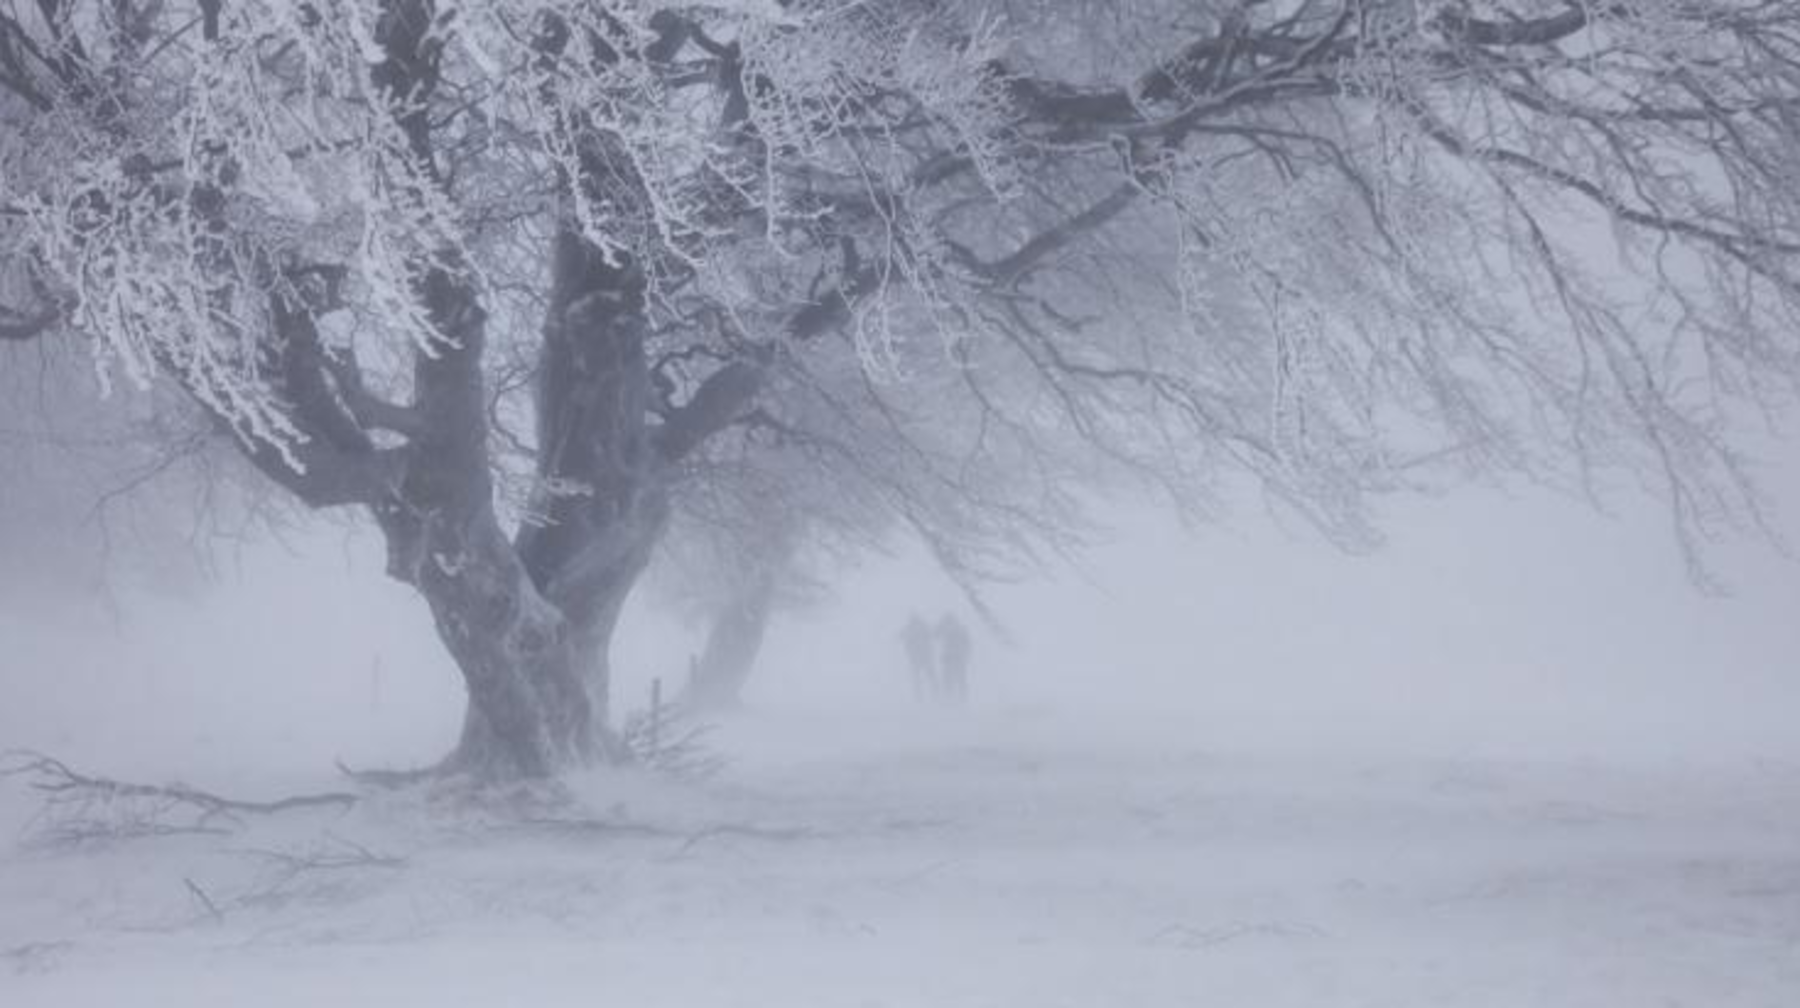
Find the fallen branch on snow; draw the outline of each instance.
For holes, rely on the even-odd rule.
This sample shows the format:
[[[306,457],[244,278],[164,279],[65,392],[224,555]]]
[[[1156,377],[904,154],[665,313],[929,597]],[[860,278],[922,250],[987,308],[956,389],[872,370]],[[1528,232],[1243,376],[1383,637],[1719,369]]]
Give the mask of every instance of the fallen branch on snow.
[[[404,857],[378,852],[358,843],[327,832],[323,840],[305,849],[287,850],[252,848],[228,852],[253,859],[262,866],[253,885],[235,891],[205,888],[193,877],[183,876],[180,881],[196,905],[195,915],[175,927],[204,922],[222,924],[240,910],[273,909],[298,899],[332,900],[365,890],[368,876],[356,873],[374,870],[397,871],[409,864]]]
[[[58,845],[180,834],[223,834],[242,824],[243,817],[325,807],[348,807],[360,800],[357,794],[338,792],[295,795],[269,801],[233,799],[180,784],[150,785],[82,774],[56,758],[32,751],[14,750],[0,755],[0,778],[21,778],[30,788],[44,795],[44,808],[34,824],[42,836]]]
[[[317,884],[322,877],[347,874],[352,876],[344,885],[357,885],[355,873],[372,870],[399,871],[409,864],[404,857],[375,851],[359,843],[328,833],[323,842],[309,849],[298,851],[249,849],[236,852],[262,862],[266,867],[262,880],[256,887],[239,894],[230,901],[230,908],[277,905],[304,894],[296,891],[305,883]]]

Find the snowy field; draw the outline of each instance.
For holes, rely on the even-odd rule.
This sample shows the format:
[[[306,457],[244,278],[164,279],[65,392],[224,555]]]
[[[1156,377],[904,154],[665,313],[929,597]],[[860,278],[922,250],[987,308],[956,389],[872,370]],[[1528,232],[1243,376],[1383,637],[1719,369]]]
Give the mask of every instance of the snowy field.
[[[14,785],[0,793],[12,843],[0,865],[0,1004],[8,1006],[214,1005],[1049,1006],[1664,1006],[1789,1008],[1800,1003],[1800,765],[1763,759],[1711,763],[1487,760],[1217,749],[1172,727],[1105,726],[1049,713],[998,710],[939,716],[762,716],[724,726],[717,743],[734,761],[722,777],[698,786],[612,773],[574,781],[567,795],[534,794],[472,808],[453,794],[418,790],[380,797],[352,810],[292,813],[226,835],[176,836],[58,851],[32,844],[29,797]]]
[[[237,832],[48,848],[21,780],[0,781],[0,1008],[471,1006],[1105,1008],[1134,1005],[1221,1008],[1794,1008],[1800,1004],[1800,744],[1793,730],[1796,572],[1781,565],[1730,602],[1699,601],[1650,540],[1595,522],[1552,542],[1505,530],[1491,543],[1419,519],[1395,548],[1352,565],[1268,538],[1210,542],[1201,563],[1150,540],[1113,556],[1115,594],[1024,586],[1002,599],[1017,641],[981,638],[972,710],[912,709],[895,629],[907,607],[952,597],[938,585],[891,570],[844,583],[835,606],[777,624],[750,698],[757,713],[722,725],[714,742],[730,766],[703,785],[611,772],[572,780],[568,790],[469,804],[466,795],[421,789],[247,823]],[[41,748],[90,773],[262,798],[345,786],[331,764],[415,766],[450,746],[463,700],[416,601],[380,579],[380,556],[309,545],[290,554],[255,553],[195,600],[128,596],[117,620],[16,595],[0,609],[0,745]],[[638,707],[687,642],[638,609],[619,649],[618,709]]]

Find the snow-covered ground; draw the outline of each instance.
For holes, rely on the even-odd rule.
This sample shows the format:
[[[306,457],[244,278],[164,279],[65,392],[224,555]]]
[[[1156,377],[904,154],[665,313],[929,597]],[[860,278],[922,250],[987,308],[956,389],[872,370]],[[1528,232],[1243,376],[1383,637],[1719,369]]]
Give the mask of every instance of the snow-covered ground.
[[[0,809],[18,842],[0,860],[0,1006],[239,1005],[1020,1006],[1562,1006],[1790,1008],[1800,1003],[1800,764],[1536,762],[1218,748],[1196,734],[1013,709],[953,714],[767,715],[725,725],[716,742],[734,761],[723,777],[699,786],[610,773],[574,781],[566,803],[541,795],[475,809],[452,795],[418,790],[376,798],[353,810],[293,813],[227,835],[176,836],[70,851],[32,847],[24,822],[33,800],[14,785],[0,790]],[[529,820],[579,818],[579,828]]]

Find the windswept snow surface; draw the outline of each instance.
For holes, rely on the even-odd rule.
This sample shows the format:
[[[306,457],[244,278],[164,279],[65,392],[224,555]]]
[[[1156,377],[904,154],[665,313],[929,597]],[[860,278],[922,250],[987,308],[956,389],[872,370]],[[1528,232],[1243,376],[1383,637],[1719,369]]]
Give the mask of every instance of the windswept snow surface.
[[[33,1006],[609,1005],[651,1006],[1409,1006],[1791,1008],[1800,1004],[1800,766],[1763,760],[1713,766],[1483,760],[1216,749],[1175,726],[1106,725],[1045,713],[988,711],[882,717],[760,716],[725,725],[716,741],[735,761],[720,779],[696,786],[608,772],[573,781],[566,802],[539,795],[473,809],[455,795],[424,788],[377,797],[355,809],[252,823],[235,835],[168,837],[66,851],[31,844],[31,795],[9,785],[0,800],[16,842],[0,864],[0,1006]],[[530,820],[587,818],[582,828]]]

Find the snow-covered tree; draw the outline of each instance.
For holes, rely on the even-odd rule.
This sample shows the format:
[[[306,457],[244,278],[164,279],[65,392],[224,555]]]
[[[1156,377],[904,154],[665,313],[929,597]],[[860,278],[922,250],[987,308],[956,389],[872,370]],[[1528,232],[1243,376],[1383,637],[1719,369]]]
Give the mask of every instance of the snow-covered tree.
[[[1198,509],[1241,476],[1344,542],[1370,538],[1370,496],[1450,472],[1515,472],[1599,492],[1626,476],[1663,495],[1684,545],[1759,516],[1754,488],[1729,433],[1739,410],[1789,402],[1800,370],[1800,7],[1778,0],[1126,0],[734,0],[673,4],[639,0],[42,0],[0,12],[0,338],[84,337],[106,376],[185,389],[265,476],[311,506],[362,508],[386,537],[390,573],[420,591],[470,691],[464,736],[444,769],[529,777],[606,755],[606,645],[620,609],[680,503],[714,466],[750,464],[780,475],[793,507],[907,522],[956,574],[976,578],[1069,535],[1090,480],[1140,478]]]

